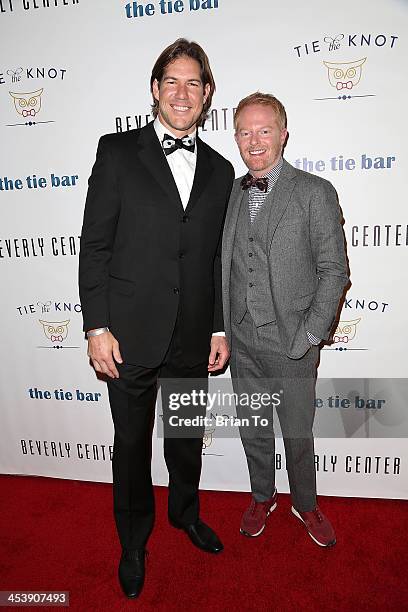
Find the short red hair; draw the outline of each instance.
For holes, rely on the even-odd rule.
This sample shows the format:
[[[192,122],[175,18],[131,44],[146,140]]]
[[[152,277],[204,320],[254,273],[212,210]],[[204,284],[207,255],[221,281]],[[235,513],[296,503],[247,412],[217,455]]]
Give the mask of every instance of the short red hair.
[[[234,116],[234,128],[237,129],[237,120],[240,112],[247,106],[257,104],[270,106],[274,111],[281,125],[281,129],[285,129],[287,126],[287,117],[285,109],[282,103],[273,95],[262,93],[258,91],[249,95],[241,100],[239,103]]]

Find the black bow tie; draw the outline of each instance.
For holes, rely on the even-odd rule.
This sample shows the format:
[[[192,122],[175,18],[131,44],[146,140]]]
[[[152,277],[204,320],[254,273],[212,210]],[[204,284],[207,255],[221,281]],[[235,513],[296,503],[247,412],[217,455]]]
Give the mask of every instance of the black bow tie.
[[[266,193],[268,188],[268,177],[260,177],[258,178],[254,177],[248,172],[243,178],[241,182],[241,187],[245,190],[255,186],[261,191]]]
[[[183,148],[193,153],[195,149],[195,138],[187,135],[180,139],[167,134],[164,134],[162,145],[166,157],[178,149],[182,149]]]

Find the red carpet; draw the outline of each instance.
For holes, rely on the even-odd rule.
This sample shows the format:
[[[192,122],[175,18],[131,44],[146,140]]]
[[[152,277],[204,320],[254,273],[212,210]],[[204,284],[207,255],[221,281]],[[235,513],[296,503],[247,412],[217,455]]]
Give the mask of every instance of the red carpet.
[[[70,609],[86,612],[90,610],[147,610],[224,612],[235,611],[345,611],[408,610],[407,554],[408,544],[407,505],[404,501],[368,500],[320,497],[320,505],[336,527],[338,542],[333,549],[323,549],[314,544],[301,525],[290,513],[289,495],[279,495],[278,507],[271,516],[263,536],[252,541],[237,532],[241,514],[249,498],[247,494],[236,493],[202,492],[202,516],[220,534],[226,549],[220,556],[212,556],[194,549],[187,537],[169,526],[166,517],[166,488],[156,488],[157,512],[156,525],[149,543],[149,557],[145,589],[139,601],[128,601],[122,595],[115,576],[119,552],[111,510],[111,485],[41,478],[1,476],[0,590],[70,590]]]

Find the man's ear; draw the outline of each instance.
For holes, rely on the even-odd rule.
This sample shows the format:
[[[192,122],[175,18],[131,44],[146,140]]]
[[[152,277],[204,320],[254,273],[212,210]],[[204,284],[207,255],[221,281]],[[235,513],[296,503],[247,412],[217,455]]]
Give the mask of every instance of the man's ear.
[[[160,93],[159,83],[157,79],[154,79],[152,87],[152,92],[155,99],[155,100],[159,101]]]
[[[209,83],[207,83],[204,87],[204,93],[203,102],[205,103],[210,93],[210,90],[211,88]]]

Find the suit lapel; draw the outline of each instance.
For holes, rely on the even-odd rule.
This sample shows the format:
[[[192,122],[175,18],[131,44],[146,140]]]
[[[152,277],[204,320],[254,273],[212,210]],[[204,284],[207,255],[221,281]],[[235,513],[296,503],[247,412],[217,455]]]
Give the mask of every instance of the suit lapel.
[[[268,223],[268,233],[267,233],[269,244],[268,253],[269,253],[274,235],[275,231],[287,208],[294,188],[296,183],[296,174],[293,167],[284,160],[280,175],[272,194],[271,210]]]
[[[230,201],[226,218],[224,234],[226,252],[231,259],[237,223],[242,201],[247,192],[241,189],[239,181],[236,181],[230,197]]]
[[[154,129],[153,122],[151,122],[141,130],[139,141],[140,146],[137,154],[140,160],[150,175],[153,180],[157,182],[175,205],[183,211],[183,209],[178,190],[168,163],[158,138]]]
[[[240,181],[236,180],[230,198],[224,229],[222,245],[222,272],[223,294],[226,299],[224,316],[228,325],[229,318],[230,290],[230,280],[232,260],[234,243],[239,213],[245,196],[248,193],[241,189]]]
[[[209,183],[213,172],[213,168],[207,152],[203,143],[197,135],[197,158],[194,179],[190,196],[186,209],[186,212],[190,210],[194,207],[202,193]]]

